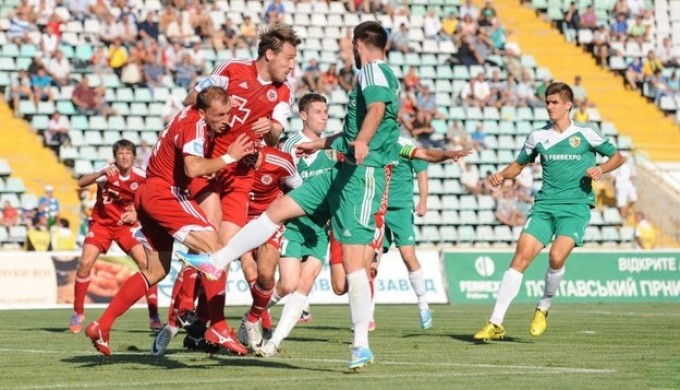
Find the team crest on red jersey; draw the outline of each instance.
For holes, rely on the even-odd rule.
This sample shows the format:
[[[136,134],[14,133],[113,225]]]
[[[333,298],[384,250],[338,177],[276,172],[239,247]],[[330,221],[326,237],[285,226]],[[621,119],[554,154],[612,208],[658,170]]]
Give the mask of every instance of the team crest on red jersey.
[[[277,100],[278,99],[278,95],[277,91],[273,89],[269,89],[267,92],[267,97],[269,101],[273,102]]]
[[[263,175],[261,179],[261,182],[266,185],[268,185],[272,183],[272,177],[269,175]]]
[[[131,190],[135,191],[136,190],[137,190],[139,185],[137,184],[139,183],[134,182],[136,183],[132,183],[130,186]]]
[[[580,145],[581,139],[578,135],[575,135],[570,138],[569,139],[569,143],[573,148],[577,148]]]

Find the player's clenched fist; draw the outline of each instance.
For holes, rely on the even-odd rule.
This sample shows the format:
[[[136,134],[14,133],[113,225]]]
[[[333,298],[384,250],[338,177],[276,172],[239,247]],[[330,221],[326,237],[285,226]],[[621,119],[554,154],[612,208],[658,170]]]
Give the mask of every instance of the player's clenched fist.
[[[593,167],[591,167],[586,170],[586,177],[590,178],[596,181],[600,179],[602,176],[603,172],[601,167],[597,166]]]
[[[355,140],[349,144],[354,148],[354,155],[355,161],[357,165],[361,165],[365,159],[368,155],[369,151],[368,145],[362,141]]]
[[[115,164],[110,164],[106,166],[101,172],[107,176],[111,176],[117,174],[119,171]]]
[[[502,177],[499,173],[495,173],[489,177],[489,181],[492,187],[497,188],[501,186],[503,184],[504,180],[503,175]]]
[[[261,136],[269,132],[272,126],[272,121],[268,118],[263,117],[261,118],[260,118],[254,123],[252,127],[252,131],[256,134]]]

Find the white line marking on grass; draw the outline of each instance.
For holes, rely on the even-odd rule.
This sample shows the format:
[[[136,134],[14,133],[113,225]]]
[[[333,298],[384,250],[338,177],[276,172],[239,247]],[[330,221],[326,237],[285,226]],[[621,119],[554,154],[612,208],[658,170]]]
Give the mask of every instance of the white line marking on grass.
[[[680,313],[674,313],[652,312],[625,312],[603,311],[586,311],[582,313],[601,315],[624,316],[657,317],[680,317]]]
[[[571,367],[549,367],[530,365],[502,365],[486,364],[442,362],[407,362],[385,361],[378,360],[378,364],[388,366],[406,366],[429,367],[452,367],[479,368],[487,368],[525,371],[529,373],[555,373],[588,374],[606,374],[615,373],[617,370],[607,369],[595,369]],[[341,364],[346,364],[347,360],[335,359],[312,358],[280,357],[271,361],[313,362],[318,363]],[[27,353],[52,354],[69,355],[76,353],[88,353],[83,351],[72,352],[66,351],[34,350],[12,349],[0,348],[0,352]],[[173,354],[168,356],[173,358],[184,359],[195,359],[197,355],[187,354]],[[145,355],[153,358],[148,352],[137,352],[125,351],[126,354]],[[241,359],[236,357],[230,357],[227,355],[217,355],[220,356],[225,356],[232,359]]]

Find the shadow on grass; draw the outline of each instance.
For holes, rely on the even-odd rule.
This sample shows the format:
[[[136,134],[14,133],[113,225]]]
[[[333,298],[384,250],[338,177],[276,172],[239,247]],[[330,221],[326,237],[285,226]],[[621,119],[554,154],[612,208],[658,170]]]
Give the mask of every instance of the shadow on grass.
[[[331,326],[317,325],[300,323],[296,328],[297,329],[301,329],[322,330],[347,331],[349,333],[353,332],[352,331],[348,325],[347,327]]]
[[[348,345],[352,343],[346,341],[342,341],[337,339],[331,338],[319,338],[299,337],[290,337],[286,339],[287,341],[308,342],[324,342],[338,344],[344,344]]]
[[[475,340],[472,334],[448,334],[447,336],[451,338],[459,341],[468,342],[475,344],[484,345],[498,343],[529,343],[524,339],[506,336],[501,340],[485,341]]]
[[[25,329],[28,331],[43,331],[53,333],[66,333],[70,334],[71,333],[68,327],[41,327],[43,328],[39,328]]]

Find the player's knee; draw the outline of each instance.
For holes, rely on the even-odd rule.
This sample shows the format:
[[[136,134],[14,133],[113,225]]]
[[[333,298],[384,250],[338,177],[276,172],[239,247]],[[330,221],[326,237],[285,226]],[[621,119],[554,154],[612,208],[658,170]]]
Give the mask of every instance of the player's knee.
[[[555,269],[559,269],[563,267],[565,260],[566,262],[567,255],[555,251],[551,251],[549,254],[549,264],[551,268]]]
[[[334,281],[336,280],[332,281],[332,287],[334,294],[339,295],[337,296],[344,295],[347,291],[347,286],[345,281]]]

